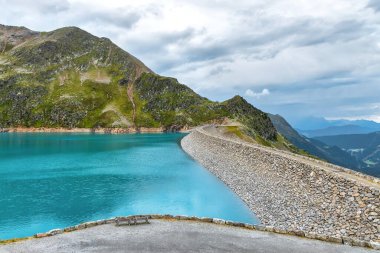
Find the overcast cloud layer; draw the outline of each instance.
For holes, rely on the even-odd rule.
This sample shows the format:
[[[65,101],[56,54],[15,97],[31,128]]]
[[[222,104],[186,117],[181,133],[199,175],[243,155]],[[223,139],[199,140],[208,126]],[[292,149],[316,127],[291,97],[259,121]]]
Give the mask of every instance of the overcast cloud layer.
[[[214,100],[223,100],[239,93],[254,105],[268,112],[281,114],[292,121],[300,117],[317,116],[332,118],[369,119],[380,121],[380,1],[376,0],[242,0],[234,1],[212,0],[208,1],[198,0],[189,1],[173,0],[164,1],[144,0],[137,1],[115,0],[102,1],[66,0],[33,1],[23,0],[0,0],[0,23],[8,25],[21,25],[37,31],[47,31],[66,26],[77,26],[99,36],[108,37],[121,47],[139,58],[158,74],[176,77],[181,82],[191,87],[202,95]]]

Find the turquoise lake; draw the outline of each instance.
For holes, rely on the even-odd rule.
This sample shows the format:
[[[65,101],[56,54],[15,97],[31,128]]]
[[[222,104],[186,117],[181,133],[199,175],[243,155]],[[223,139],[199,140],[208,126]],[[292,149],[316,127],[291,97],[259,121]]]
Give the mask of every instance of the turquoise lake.
[[[30,236],[39,232],[45,232],[54,228],[62,228],[83,222],[125,215],[142,214],[164,214],[205,216],[250,223],[260,223],[244,203],[223,183],[185,153],[180,146],[180,141],[184,134],[134,134],[126,135],[86,134],[15,133],[1,133],[0,138],[0,239]]]

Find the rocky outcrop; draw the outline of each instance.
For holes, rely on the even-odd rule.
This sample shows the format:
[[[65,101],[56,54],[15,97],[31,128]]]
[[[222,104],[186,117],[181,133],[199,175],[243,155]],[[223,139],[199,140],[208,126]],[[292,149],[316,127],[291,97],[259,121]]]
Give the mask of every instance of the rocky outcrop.
[[[208,131],[207,127],[194,130],[181,141],[183,149],[223,181],[248,204],[251,210],[255,212],[263,224],[286,230],[299,230],[309,233],[330,236],[358,239],[369,241],[380,242],[380,180],[319,161],[285,152],[237,141],[229,140]]]
[[[24,27],[9,26],[1,25],[0,23],[0,54],[24,42],[25,40],[38,36],[38,33],[30,30]]]

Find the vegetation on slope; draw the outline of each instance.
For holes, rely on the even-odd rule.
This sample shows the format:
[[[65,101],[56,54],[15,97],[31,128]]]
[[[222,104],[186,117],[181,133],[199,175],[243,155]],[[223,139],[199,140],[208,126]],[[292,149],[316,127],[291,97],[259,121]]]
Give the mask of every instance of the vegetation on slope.
[[[207,99],[200,96],[186,86],[178,83],[177,79],[164,77],[150,73],[144,73],[140,78],[136,80],[135,86],[135,90],[139,97],[139,100],[141,104],[141,113],[149,114],[152,117],[153,121],[166,127],[173,126],[194,126],[214,120],[219,120],[228,115],[227,114],[218,103],[212,102]],[[140,116],[137,113],[137,118]]]
[[[265,146],[283,150],[290,151],[294,153],[311,157],[315,158],[305,151],[296,147],[290,142],[281,134],[277,133],[276,140],[268,140],[263,138],[259,135],[254,136],[254,139],[250,134],[250,130],[245,126],[230,125],[226,126],[221,126],[217,128],[222,129],[222,133],[227,137],[236,137],[241,140],[252,143],[259,144]]]
[[[314,156],[315,156],[332,163],[349,168],[353,168],[354,169],[358,167],[356,159],[346,152],[342,150],[338,147],[332,145],[330,146],[315,139],[310,138],[300,135],[297,131],[293,129],[287,121],[279,115],[269,115],[273,124],[279,133],[284,136],[295,146],[301,150],[303,150]]]
[[[380,132],[376,132],[368,134],[359,134],[345,135],[327,136],[310,138],[300,135],[297,131],[293,129],[285,119],[278,115],[269,115],[274,125],[279,133],[284,136],[295,146],[315,156],[334,164],[350,168],[373,176],[380,177]]]
[[[333,146],[342,150],[353,158],[356,163],[352,164],[360,169],[364,169],[368,173],[380,177],[380,132],[374,132],[367,134],[352,134],[331,136],[327,136],[315,137],[316,141],[320,141],[328,145]]]
[[[225,107],[226,111],[236,119],[243,124],[248,127],[250,136],[255,133],[267,140],[276,140],[276,136],[277,132],[267,114],[259,110],[251,105],[243,98],[239,96],[232,97],[233,98],[222,103]]]
[[[24,28],[0,26],[0,45],[10,44],[11,33],[17,34],[17,38],[0,53],[0,127],[84,127],[88,128],[105,127],[162,127],[175,130],[183,127],[222,122],[227,118],[238,121],[244,125],[249,136],[264,141],[276,141],[277,133],[267,115],[254,107],[242,98],[238,96],[221,103],[211,101],[199,95],[173,78],[163,77],[155,74],[140,61],[118,47],[106,38],[99,38],[74,27],[63,28],[51,32],[37,33]]]

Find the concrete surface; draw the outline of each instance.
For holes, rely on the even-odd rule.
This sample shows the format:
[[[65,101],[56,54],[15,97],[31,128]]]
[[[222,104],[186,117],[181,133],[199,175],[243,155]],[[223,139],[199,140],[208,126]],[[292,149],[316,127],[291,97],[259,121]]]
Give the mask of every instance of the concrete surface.
[[[314,253],[318,252],[329,253],[350,253],[379,252],[373,250],[330,243],[291,236],[249,230],[242,228],[190,221],[151,220],[151,224],[132,226],[117,227],[113,224],[108,224],[45,238],[28,240],[0,246],[0,253],[25,253],[34,252],[38,253],[53,252],[156,252],[224,252],[285,253]]]

